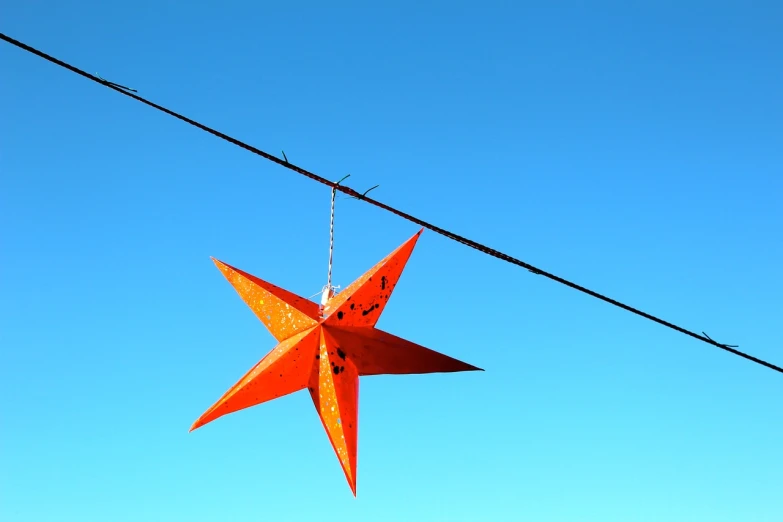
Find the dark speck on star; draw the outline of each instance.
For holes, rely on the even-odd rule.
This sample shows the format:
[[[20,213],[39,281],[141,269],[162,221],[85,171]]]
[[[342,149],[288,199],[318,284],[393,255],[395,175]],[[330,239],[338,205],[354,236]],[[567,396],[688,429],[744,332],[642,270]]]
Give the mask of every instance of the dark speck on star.
[[[318,359],[320,359],[320,355],[318,354],[316,354],[315,358]]]
[[[340,368],[340,372],[343,372],[344,370],[344,366],[341,366]]]
[[[350,308],[352,311],[355,307],[355,305],[353,302],[350,306]]]
[[[342,311],[338,311],[337,315],[338,319],[342,319],[343,317],[343,313]]]
[[[342,359],[345,360],[346,356],[344,352],[339,348],[338,347],[337,352],[338,356]]]
[[[340,368],[336,366],[335,366],[333,370],[335,375],[336,375],[340,373]]]

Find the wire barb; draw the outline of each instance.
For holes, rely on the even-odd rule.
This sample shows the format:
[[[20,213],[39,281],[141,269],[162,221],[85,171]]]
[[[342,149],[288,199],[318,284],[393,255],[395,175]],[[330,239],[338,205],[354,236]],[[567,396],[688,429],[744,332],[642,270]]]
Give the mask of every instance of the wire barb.
[[[105,80],[60,60],[0,32],[0,39],[39,57],[116,91],[135,100],[266,159],[301,175],[333,188],[333,195],[338,190],[349,196],[359,199],[464,245],[496,258],[521,267],[578,291],[693,338],[714,346],[783,374],[783,368],[738,350],[734,347],[718,343],[702,332],[702,335],[679,326],[555,275],[509,255],[429,223],[372,198],[366,194],[378,186],[373,187],[361,194],[349,187],[334,183],[323,177],[274,156],[264,151],[137,95],[132,90]]]
[[[371,191],[380,186],[381,185],[376,185],[366,190],[364,193],[360,194],[356,193],[356,195],[352,196],[350,196],[354,199],[365,199],[367,194]]]
[[[737,348],[740,346],[738,345],[732,345],[720,343],[715,342],[707,333],[702,331],[702,334],[708,339],[723,347],[733,348]]]
[[[122,89],[128,91],[136,93],[138,91],[134,89],[109,81],[101,77],[96,73],[96,77],[102,81],[100,82],[106,85]]]

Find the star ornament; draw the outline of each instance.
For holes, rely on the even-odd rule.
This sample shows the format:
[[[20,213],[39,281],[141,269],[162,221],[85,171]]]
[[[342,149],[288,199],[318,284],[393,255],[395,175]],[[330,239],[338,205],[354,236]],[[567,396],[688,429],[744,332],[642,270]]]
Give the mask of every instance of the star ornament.
[[[393,291],[420,234],[421,230],[341,292],[331,297],[321,309],[319,305],[217,260],[212,259],[244,301],[280,343],[232,387],[191,426],[192,431],[224,415],[284,396],[304,389],[308,390],[352,491],[356,496],[359,376],[388,374],[416,374],[446,372],[473,371],[481,369],[377,329],[375,325]]]

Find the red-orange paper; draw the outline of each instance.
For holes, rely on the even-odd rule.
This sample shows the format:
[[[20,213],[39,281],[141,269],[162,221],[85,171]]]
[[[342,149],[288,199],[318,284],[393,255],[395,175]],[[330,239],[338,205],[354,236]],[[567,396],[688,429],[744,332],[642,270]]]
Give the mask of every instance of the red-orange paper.
[[[340,293],[334,296],[321,308],[314,303],[219,261],[212,259],[242,298],[280,343],[243,377],[193,424],[191,431],[224,415],[307,388],[339,460],[352,491],[356,495],[358,406],[359,376],[385,374],[411,374],[481,370],[476,367],[423,347],[375,328],[376,323],[387,302],[422,231],[420,231]]]

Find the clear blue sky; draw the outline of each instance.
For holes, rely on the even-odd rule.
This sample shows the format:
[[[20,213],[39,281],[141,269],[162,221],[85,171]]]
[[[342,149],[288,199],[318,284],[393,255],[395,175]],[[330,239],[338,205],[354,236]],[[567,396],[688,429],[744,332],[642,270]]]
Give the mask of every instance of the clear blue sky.
[[[189,425],[276,343],[209,260],[211,255],[307,297],[325,284],[328,236],[328,189],[3,43],[0,96],[0,519],[10,522],[340,520],[447,520],[762,522],[783,520],[783,376],[425,231],[378,327],[486,369],[483,373],[365,378],[361,381],[358,498],[353,498],[307,393],[300,393],[225,417],[191,434]],[[184,113],[335,180],[351,172],[350,184],[402,209],[684,326],[783,365],[783,35],[781,2],[615,2],[542,8],[509,2],[396,4],[393,8],[330,3],[328,8],[296,2],[56,2],[5,2],[0,31]],[[340,198],[337,206],[335,280],[343,287],[418,230],[416,226],[360,202]]]

